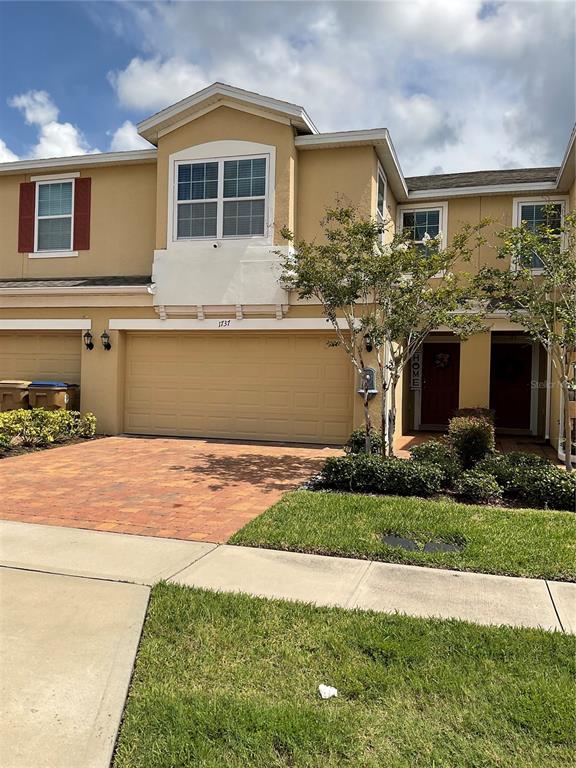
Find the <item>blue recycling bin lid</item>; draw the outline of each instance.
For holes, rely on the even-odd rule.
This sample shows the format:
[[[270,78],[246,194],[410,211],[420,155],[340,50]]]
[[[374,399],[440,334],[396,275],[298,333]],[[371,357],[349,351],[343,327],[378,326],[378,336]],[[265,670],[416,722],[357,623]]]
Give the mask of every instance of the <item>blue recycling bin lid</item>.
[[[31,382],[28,388],[60,388],[67,388],[71,386],[64,382],[54,381],[46,381],[39,380]]]

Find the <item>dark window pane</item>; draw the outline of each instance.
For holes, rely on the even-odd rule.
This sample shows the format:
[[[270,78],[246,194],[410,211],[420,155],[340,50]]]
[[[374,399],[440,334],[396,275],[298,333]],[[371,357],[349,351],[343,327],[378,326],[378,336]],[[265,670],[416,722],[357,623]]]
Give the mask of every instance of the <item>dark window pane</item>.
[[[205,175],[207,181],[216,181],[218,177],[218,163],[214,162],[210,163],[207,163],[205,167],[206,169],[206,177]]]
[[[430,226],[434,226],[438,227],[439,225],[439,211],[435,210],[437,211],[429,211],[427,215],[428,215],[428,225]]]
[[[264,177],[266,173],[266,158],[261,158],[252,160],[253,176],[259,176]]]
[[[71,217],[65,217],[67,218],[43,219],[38,220],[38,251],[46,251],[71,250]]]
[[[226,161],[224,164],[224,179],[236,179],[238,175],[238,161]]]
[[[191,179],[191,165],[180,165],[178,169],[178,182],[189,182]]]
[[[404,228],[409,228],[413,227],[415,222],[413,213],[404,213],[403,216],[404,224]]]

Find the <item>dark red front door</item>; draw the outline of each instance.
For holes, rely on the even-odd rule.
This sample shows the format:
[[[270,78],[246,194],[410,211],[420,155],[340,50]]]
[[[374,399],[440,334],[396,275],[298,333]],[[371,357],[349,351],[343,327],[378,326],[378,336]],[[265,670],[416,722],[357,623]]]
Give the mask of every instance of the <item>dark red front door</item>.
[[[458,408],[459,400],[460,343],[433,342],[423,344],[423,382],[421,400],[421,426],[445,426]]]
[[[493,343],[491,350],[490,406],[495,412],[495,424],[497,428],[529,430],[531,425],[532,367],[532,344]]]

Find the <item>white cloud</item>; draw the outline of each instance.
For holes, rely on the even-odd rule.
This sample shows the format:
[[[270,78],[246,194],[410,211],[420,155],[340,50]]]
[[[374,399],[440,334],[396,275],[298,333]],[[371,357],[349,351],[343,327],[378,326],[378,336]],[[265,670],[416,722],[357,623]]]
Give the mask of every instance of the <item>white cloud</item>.
[[[21,110],[27,124],[38,126],[38,132],[37,143],[30,149],[29,158],[44,158],[81,155],[100,151],[91,147],[79,128],[68,122],[58,122],[59,111],[48,92],[32,90],[7,99],[9,106]]]
[[[135,57],[122,72],[110,73],[109,78],[116,91],[121,105],[127,108],[142,110],[156,110],[181,99],[205,87],[208,83],[201,69],[179,59],[173,58],[163,62],[158,57],[147,60]]]
[[[133,150],[151,148],[151,144],[140,136],[137,131],[136,127],[131,121],[127,120],[114,132],[111,140],[110,151],[118,151]]]
[[[22,111],[28,124],[44,125],[58,120],[59,110],[53,102],[49,94],[45,91],[38,91],[32,90],[25,93],[8,98],[8,105]]]
[[[19,158],[15,153],[10,150],[4,141],[0,138],[0,162],[10,162],[17,161]]]
[[[123,69],[109,75],[120,104],[145,116],[218,80],[304,105],[322,131],[388,126],[406,173],[426,173],[438,165],[449,171],[559,163],[575,117],[575,6],[570,2],[484,2],[480,0],[405,0],[382,3],[345,2],[335,3],[127,3],[117,7],[109,25],[142,52]]]

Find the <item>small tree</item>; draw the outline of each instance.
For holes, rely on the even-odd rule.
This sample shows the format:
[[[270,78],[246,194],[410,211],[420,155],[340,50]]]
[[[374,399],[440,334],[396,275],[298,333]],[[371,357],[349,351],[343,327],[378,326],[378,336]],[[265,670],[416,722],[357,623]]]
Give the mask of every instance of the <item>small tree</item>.
[[[506,228],[499,234],[498,257],[505,260],[510,269],[486,268],[480,270],[475,282],[493,308],[504,311],[510,320],[522,327],[533,340],[540,343],[546,350],[562,387],[564,406],[564,441],[566,470],[572,470],[571,458],[572,432],[569,408],[569,392],[574,383],[574,364],[576,360],[576,211],[566,215],[564,225],[560,226],[558,206],[548,205],[544,212],[544,222],[534,230],[523,221],[519,227]]]
[[[393,455],[393,443],[396,423],[396,391],[401,374],[428,334],[439,327],[444,327],[464,338],[483,328],[468,274],[453,272],[455,264],[469,259],[473,247],[480,243],[483,223],[476,227],[467,227],[455,237],[448,248],[441,248],[441,236],[434,238],[425,235],[424,244],[413,243],[407,234],[397,232],[388,245],[382,242],[385,226],[369,218],[363,217],[352,207],[342,206],[328,210],[323,221],[324,241],[295,241],[292,233],[284,229],[283,236],[295,245],[293,251],[283,258],[283,282],[286,287],[296,291],[301,299],[316,298],[337,335],[337,342],[346,352],[360,377],[364,374],[366,353],[373,351],[376,359],[381,396],[380,415],[384,452]],[[369,449],[370,420],[367,389],[364,385],[364,403],[367,451]]]

